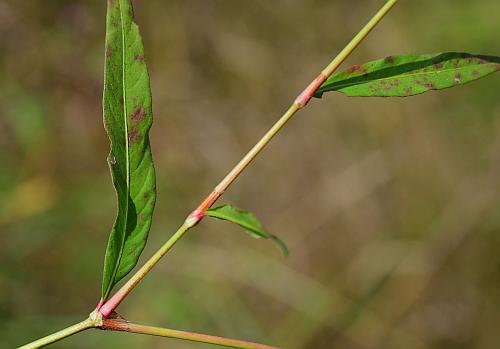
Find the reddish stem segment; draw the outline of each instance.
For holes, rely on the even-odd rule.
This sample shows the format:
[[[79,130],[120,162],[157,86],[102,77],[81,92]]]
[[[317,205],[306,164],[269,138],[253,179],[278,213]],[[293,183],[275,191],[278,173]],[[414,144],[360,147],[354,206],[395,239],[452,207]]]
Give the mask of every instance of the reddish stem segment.
[[[121,288],[98,309],[103,318],[107,318],[136,286],[142,279],[156,264],[160,260],[162,256],[166,254],[184,234],[189,229],[193,226],[186,221],[169,240],[140,268]]]
[[[224,193],[216,189],[212,192],[210,193],[188,217],[186,220],[188,222],[193,226],[197,224],[205,215],[204,211],[211,207],[218,199],[218,198]]]
[[[280,349],[272,346],[245,341],[209,335],[191,332],[155,327],[131,323],[122,318],[114,318],[112,319],[104,319],[101,329],[106,330],[118,331],[143,334],[180,339],[228,347],[243,349]]]
[[[323,73],[320,73],[297,98],[294,103],[301,108],[305,107],[311,99],[312,98],[314,94],[327,78]]]

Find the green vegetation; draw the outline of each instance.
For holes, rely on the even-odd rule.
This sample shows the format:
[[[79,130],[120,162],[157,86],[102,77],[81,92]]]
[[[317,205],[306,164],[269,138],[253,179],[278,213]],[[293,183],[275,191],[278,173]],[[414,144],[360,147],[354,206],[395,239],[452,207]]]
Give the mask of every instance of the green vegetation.
[[[429,55],[393,55],[361,65],[355,65],[339,73],[333,73],[392,8],[398,0],[389,0],[337,56],[305,89],[282,116],[200,204],[192,211],[174,234],[114,293],[112,289],[136,267],[145,247],[152,221],[157,189],[149,136],[152,123],[152,108],[150,84],[141,36],[133,18],[131,0],[109,0],[108,5],[105,59],[104,95],[103,100],[104,124],[111,143],[111,150],[108,160],[117,198],[118,214],[110,235],[105,257],[101,299],[88,318],[81,322],[29,344],[21,348],[36,348],[51,344],[90,328],[145,334],[237,348],[275,348],[266,345],[191,332],[140,325],[126,320],[116,313],[117,308],[140,282],[190,229],[196,226],[207,216],[233,222],[253,237],[271,239],[287,254],[288,250],[284,243],[266,230],[253,214],[226,204],[215,208],[211,207],[292,117],[309,103],[312,97],[321,97],[325,92],[336,91],[352,96],[405,97],[461,85],[500,70],[499,57],[454,52]],[[373,283],[360,294],[359,302],[344,309],[342,320],[337,322],[337,329],[346,332],[367,310],[367,306],[382,289],[386,288],[405,260],[406,255],[421,257],[431,253],[444,259],[450,252],[439,252],[424,247],[407,254],[399,252],[393,264],[382,273],[372,273]],[[331,341],[327,335],[317,334],[322,344],[301,341],[299,337],[316,329],[298,328],[291,316],[282,326],[297,330],[296,342],[278,344],[281,346],[320,347]],[[332,305],[328,298],[312,295],[317,291],[311,291],[301,307],[314,318]],[[76,295],[70,290],[59,305],[59,309],[70,304]],[[448,241],[459,243],[466,234],[457,230],[454,234],[448,235]],[[377,175],[376,166],[369,165],[368,176],[376,182]],[[467,200],[477,209],[485,205],[480,195],[476,200]],[[319,217],[305,213],[303,219],[310,226]],[[43,182],[35,182],[26,194],[29,198],[34,189],[44,188]],[[470,197],[470,191],[459,192],[458,202]],[[190,266],[188,260],[180,263],[183,275]],[[440,263],[435,262],[428,270],[435,270]],[[380,180],[384,181],[384,171],[378,171]],[[398,336],[406,341],[407,335],[401,332]],[[215,300],[222,295],[216,293],[210,297]],[[171,204],[182,204],[180,199]],[[465,223],[460,228],[470,229]],[[220,316],[232,316],[223,312]],[[42,196],[51,196],[42,191]],[[312,184],[308,177],[307,186]],[[430,281],[427,277],[424,287]]]

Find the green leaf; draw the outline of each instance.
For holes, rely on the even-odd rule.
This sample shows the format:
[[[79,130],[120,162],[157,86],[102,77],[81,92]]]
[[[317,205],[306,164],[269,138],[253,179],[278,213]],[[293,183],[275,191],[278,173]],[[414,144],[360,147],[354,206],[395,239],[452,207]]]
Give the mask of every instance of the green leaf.
[[[105,257],[102,290],[102,298],[106,300],[113,286],[134,268],[145,245],[150,227],[156,198],[155,175],[148,133],[152,124],[152,104],[149,78],[144,58],[144,50],[138,27],[133,21],[133,10],[130,0],[108,0],[108,6],[106,26],[106,44],[104,90],[103,102],[104,124],[111,143],[111,150],[108,160],[118,201],[118,214],[110,235]]]
[[[261,238],[273,240],[280,248],[285,255],[288,255],[288,249],[282,240],[266,231],[258,220],[249,212],[237,208],[230,205],[224,205],[214,208],[209,209],[203,212],[208,216],[232,222],[245,229],[248,234],[253,237],[259,239]]]
[[[314,96],[320,98],[325,91],[338,91],[350,96],[406,97],[423,93],[430,90],[439,90],[463,84],[483,77],[500,69],[500,57],[477,55],[462,53],[451,52],[446,53],[419,55],[409,55],[391,56],[361,65],[356,65],[333,75],[322,84]]]

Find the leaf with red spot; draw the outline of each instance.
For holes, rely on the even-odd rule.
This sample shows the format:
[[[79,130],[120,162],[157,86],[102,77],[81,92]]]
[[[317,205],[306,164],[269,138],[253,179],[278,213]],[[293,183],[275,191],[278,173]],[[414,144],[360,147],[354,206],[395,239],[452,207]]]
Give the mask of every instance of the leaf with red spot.
[[[333,91],[338,91],[350,96],[404,97],[423,93],[432,90],[438,90],[452,87],[473,81],[500,70],[500,57],[451,52],[447,53],[416,55],[407,55],[391,56],[361,65],[355,65],[344,71],[334,74],[323,83],[317,91],[314,96],[320,98],[324,92]]]
[[[155,181],[155,174],[148,135],[152,122],[152,106],[149,76],[144,58],[144,50],[138,27],[133,20],[133,12],[130,0],[108,0],[108,8],[106,26],[105,72],[103,103],[104,123],[111,142],[111,150],[108,160],[118,200],[118,214],[110,235],[105,257],[102,290],[102,297],[106,301],[113,286],[134,268],[146,243],[151,223],[156,196]]]

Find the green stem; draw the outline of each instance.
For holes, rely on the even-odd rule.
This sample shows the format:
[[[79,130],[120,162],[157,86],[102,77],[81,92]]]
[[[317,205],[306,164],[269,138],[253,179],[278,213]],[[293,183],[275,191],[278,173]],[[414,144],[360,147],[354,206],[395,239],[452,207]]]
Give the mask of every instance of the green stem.
[[[295,114],[299,110],[306,106],[316,91],[322,84],[345,60],[392,8],[399,0],[388,0],[384,6],[379,10],[359,32],[331,62],[321,72],[302,92],[295,100],[285,113],[279,119],[256,144],[224,178],[198,207],[191,215],[193,220],[200,219],[200,214],[212,206],[225,191],[272,139],[287,123]]]
[[[280,348],[272,347],[267,345],[244,341],[197,333],[149,326],[131,323],[123,319],[117,318],[113,319],[104,319],[103,324],[100,328],[104,330],[109,330],[126,332],[142,334],[165,337],[197,342],[241,349],[278,349]]]
[[[104,305],[98,309],[104,318],[107,318],[140,281],[176,243],[192,226],[185,222],[167,242],[143,265]]]
[[[392,8],[399,0],[388,0],[385,4],[371,19],[360,31],[346,46],[337,56],[322,72],[325,76],[329,77],[338,67],[366,37],[384,17]]]
[[[57,332],[35,341],[18,348],[19,349],[31,349],[40,348],[45,346],[56,342],[60,340],[73,335],[80,332],[93,327],[96,327],[96,321],[90,317],[85,320],[79,323],[66,328]]]
[[[255,145],[225,177],[191,214],[187,218],[185,222],[166,244],[147,261],[146,264],[133,275],[129,281],[99,309],[104,318],[108,317],[137,284],[172,246],[181,238],[188,229],[194,226],[205,216],[204,211],[212,206],[225,191],[263,149],[293,116],[299,110],[306,106],[316,91],[321,85],[340,65],[354,50],[391,9],[396,4],[398,0],[388,0],[386,3],[375,15],[331,62],[304,90],[295,100],[289,108]]]
[[[93,327],[175,338],[244,349],[278,349],[270,346],[225,338],[189,332],[132,324],[125,322],[118,324],[116,319],[106,319],[135,287],[140,281],[189,229],[196,225],[205,215],[204,211],[212,206],[225,191],[291,118],[299,110],[305,107],[321,84],[329,77],[352,52],[391,9],[399,0],[389,0],[376,14],[317,77],[313,80],[295,100],[288,109],[270,129],[230,172],[224,178],[198,207],[188,216],[183,224],[171,238],[108,300],[102,304],[102,300],[88,319],[50,335],[23,346],[18,349],[28,349],[39,348],[58,341],[77,333]],[[101,315],[105,322],[115,321],[115,328],[107,328],[103,325]],[[123,323],[127,324],[125,329]]]

